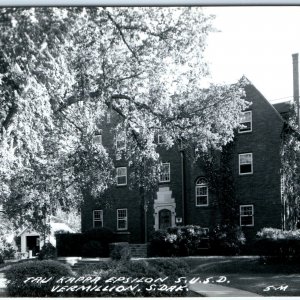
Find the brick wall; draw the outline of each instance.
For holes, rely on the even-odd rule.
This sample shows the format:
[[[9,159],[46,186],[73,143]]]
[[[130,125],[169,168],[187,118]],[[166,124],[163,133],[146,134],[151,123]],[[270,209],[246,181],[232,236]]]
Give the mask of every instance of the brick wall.
[[[283,122],[278,113],[264,98],[255,87],[249,85],[246,89],[247,99],[253,103],[250,108],[252,111],[252,132],[246,133],[237,133],[234,145],[233,168],[236,196],[240,205],[254,204],[254,227],[243,227],[244,232],[249,238],[254,237],[257,231],[264,227],[272,227],[281,228],[281,215],[282,209],[281,205],[280,184],[280,158],[281,134],[283,127]],[[239,153],[253,153],[253,174],[245,175],[239,175]]]
[[[243,205],[254,204],[254,227],[244,227],[244,232],[249,239],[253,238],[258,230],[264,227],[281,227],[281,210],[282,212],[280,193],[280,148],[281,140],[280,136],[283,126],[283,122],[278,113],[253,86],[248,86],[246,90],[247,100],[252,101],[252,133],[237,133],[233,147],[232,162],[235,189],[238,202]],[[84,231],[92,227],[92,209],[104,209],[104,226],[117,231],[117,208],[128,208],[128,230],[122,233],[123,237],[134,243],[142,242],[144,233],[143,206],[141,202],[139,191],[129,189],[128,185],[124,187],[111,187],[99,200],[91,197],[86,197],[82,210],[82,230]],[[196,224],[205,227],[213,226],[221,221],[218,197],[218,191],[209,187],[209,207],[196,207],[195,202],[195,180],[201,176],[206,177],[205,170],[200,160],[194,165],[186,152],[185,157],[185,224]],[[169,162],[171,169],[171,182],[159,186],[169,186],[176,203],[176,217],[183,217],[182,202],[183,191],[182,186],[182,173],[180,149],[176,146],[169,150],[165,150],[162,146],[158,146],[162,162]],[[238,157],[239,153],[253,153],[253,175],[239,175],[239,164]],[[154,215],[153,202],[156,197],[156,193],[150,193],[145,196],[149,203],[147,215],[148,236],[154,231]],[[111,124],[103,124],[103,145],[109,148],[113,155],[113,123],[118,120],[112,120]],[[116,166],[126,166],[126,161],[120,160],[114,162]],[[131,170],[128,168],[128,175]]]

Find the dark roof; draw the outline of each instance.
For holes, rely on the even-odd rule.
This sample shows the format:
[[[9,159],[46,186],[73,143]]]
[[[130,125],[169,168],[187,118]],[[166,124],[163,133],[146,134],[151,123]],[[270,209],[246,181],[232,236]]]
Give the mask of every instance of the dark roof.
[[[274,108],[281,114],[287,113],[289,112],[291,108],[291,104],[290,101],[284,101],[286,102],[282,102],[274,104],[273,103]]]

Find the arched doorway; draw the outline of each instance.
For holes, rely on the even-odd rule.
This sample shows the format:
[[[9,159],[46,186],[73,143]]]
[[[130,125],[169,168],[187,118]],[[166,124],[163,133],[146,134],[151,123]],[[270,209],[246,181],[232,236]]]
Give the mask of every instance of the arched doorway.
[[[171,211],[167,209],[163,209],[159,211],[159,229],[165,229],[172,226],[171,217]]]

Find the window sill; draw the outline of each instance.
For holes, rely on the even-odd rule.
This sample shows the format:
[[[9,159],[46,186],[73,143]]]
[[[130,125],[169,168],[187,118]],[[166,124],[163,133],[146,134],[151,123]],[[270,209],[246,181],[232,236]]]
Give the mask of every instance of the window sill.
[[[125,231],[119,230],[114,233],[116,234],[125,235],[129,235],[130,233],[130,232],[123,230]]]

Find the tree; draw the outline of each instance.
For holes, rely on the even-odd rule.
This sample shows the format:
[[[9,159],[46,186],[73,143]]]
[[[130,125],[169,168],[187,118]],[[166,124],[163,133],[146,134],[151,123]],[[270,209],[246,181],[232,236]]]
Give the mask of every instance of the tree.
[[[1,8],[0,37],[1,43],[0,56],[1,92],[0,99],[0,178],[1,186],[0,197],[9,216],[13,217],[16,225],[29,224],[43,228],[46,215],[55,211],[58,206],[68,209],[80,206],[82,200],[87,194],[98,195],[114,182],[113,162],[107,150],[101,145],[92,143],[94,134],[112,111],[119,116],[119,123],[115,130],[117,134],[125,130],[127,142],[126,155],[129,165],[135,168],[135,183],[144,190],[150,189],[156,184],[159,170],[159,158],[153,136],[158,132],[164,137],[166,147],[171,147],[180,139],[183,148],[194,144],[202,151],[212,148],[220,148],[233,138],[233,129],[239,125],[239,114],[247,105],[243,98],[243,80],[233,85],[213,85],[203,90],[202,80],[209,72],[203,57],[207,36],[212,30],[212,17],[205,15],[199,7],[167,8],[161,7],[137,8]]]
[[[281,173],[281,188],[283,207],[283,230],[294,230],[299,228],[300,206],[300,140],[299,129],[297,129],[297,120],[294,106],[291,106],[289,114],[282,134],[281,157],[281,162],[282,166]]]

